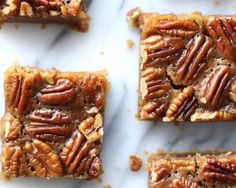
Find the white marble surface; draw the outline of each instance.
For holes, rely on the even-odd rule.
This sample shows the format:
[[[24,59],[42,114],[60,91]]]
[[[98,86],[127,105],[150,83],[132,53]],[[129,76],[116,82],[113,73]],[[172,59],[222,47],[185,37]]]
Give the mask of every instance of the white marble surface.
[[[0,31],[0,71],[1,75],[0,90],[1,95],[0,100],[0,112],[2,116],[4,111],[3,88],[3,72],[6,67],[15,62],[25,65],[44,67],[55,67],[61,70],[72,70],[76,71],[89,70],[107,69],[112,86],[111,91],[108,97],[106,113],[104,147],[102,153],[104,168],[104,173],[102,177],[102,182],[95,181],[59,180],[46,181],[34,178],[22,179],[18,179],[11,182],[6,182],[0,181],[0,188],[29,188],[33,187],[38,188],[75,188],[79,187],[84,188],[100,188],[109,183],[114,188],[126,188],[131,187],[140,188],[147,187],[147,174],[144,167],[139,173],[134,173],[129,170],[128,159],[131,154],[137,154],[145,158],[144,151],[154,152],[158,148],[170,151],[176,150],[205,149],[215,149],[219,148],[228,149],[235,149],[235,144],[236,130],[235,123],[214,123],[178,124],[180,125],[146,122],[136,120],[137,106],[138,64],[138,48],[139,34],[138,30],[129,28],[125,19],[125,15],[128,10],[136,6],[140,6],[146,11],[157,11],[162,13],[177,12],[191,12],[196,10],[201,11],[205,14],[234,14],[236,11],[236,1],[186,0],[93,0],[89,8],[89,13],[92,19],[90,29],[88,33],[81,33],[73,31],[63,26],[51,25],[46,27],[46,29],[41,29],[41,25],[23,24],[17,24],[17,30],[14,24],[8,25],[6,23]],[[129,37],[135,41],[135,47],[128,50],[126,41]]]

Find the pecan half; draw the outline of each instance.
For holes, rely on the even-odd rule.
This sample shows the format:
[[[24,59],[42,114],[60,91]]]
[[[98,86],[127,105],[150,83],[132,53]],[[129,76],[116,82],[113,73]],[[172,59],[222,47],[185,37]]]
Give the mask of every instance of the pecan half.
[[[32,113],[28,116],[29,121],[29,125],[25,126],[26,134],[27,134],[31,136],[33,138],[37,138],[44,141],[56,141],[65,140],[70,137],[74,129],[72,123],[71,125],[72,118],[71,116],[65,113],[57,111],[51,110],[41,109],[43,110],[37,110]]]
[[[3,159],[2,157],[3,163],[3,172],[5,176],[10,177],[26,176],[29,175],[29,171],[27,169],[27,165],[25,157],[25,155],[23,152],[22,148],[21,148],[18,146],[5,145],[3,148]]]
[[[165,70],[160,68],[149,68],[142,72],[140,83],[141,99],[145,102],[143,106],[140,110],[140,118],[143,119],[149,118],[152,119],[158,118],[164,114],[166,110],[168,105],[168,101],[169,93],[171,89],[172,88],[170,83],[166,77],[165,76]]]
[[[178,60],[176,73],[174,81],[178,84],[186,84],[198,75],[198,73],[202,71],[205,66],[207,62],[207,61],[211,55],[213,43],[211,39],[203,34],[199,34],[189,41],[187,45],[185,50],[183,52],[182,57]]]
[[[236,25],[235,21],[231,18],[223,18],[215,17],[209,21],[206,27],[209,34],[216,44],[219,50],[223,57],[230,60],[234,60],[235,58],[235,51],[233,46],[236,44],[236,31],[235,27]]]
[[[34,170],[35,175],[39,177],[46,178],[58,177],[62,176],[63,171],[62,167],[61,162],[58,155],[56,154],[50,146],[43,142],[38,140],[33,140],[33,142],[32,143],[26,142],[25,147],[27,157],[31,166]]]
[[[195,21],[191,20],[161,20],[156,24],[156,28],[158,31],[158,33],[167,35],[181,37],[186,38],[190,38],[194,36],[199,30],[199,26],[198,25]]]
[[[203,180],[214,182],[216,181],[225,184],[236,185],[236,174],[235,176],[236,170],[236,163],[228,162],[224,162],[217,160],[213,158],[209,158],[207,161],[206,165],[204,166],[202,170],[203,172]]]
[[[188,178],[182,177],[183,178],[178,178],[173,180],[173,184],[172,188],[201,188],[199,184],[196,182],[189,180]]]
[[[103,131],[103,127],[102,129],[103,122],[102,117],[100,113],[99,113],[94,117],[96,118],[90,117],[89,117],[82,122],[79,126],[79,129],[84,136],[90,141],[93,142],[97,140],[98,140],[102,141]]]
[[[26,109],[27,105],[29,99],[32,94],[31,93],[33,89],[35,86],[34,80],[29,78],[24,78],[19,76],[15,76],[10,79],[12,79],[12,83],[11,88],[12,86],[12,91],[13,92],[9,93],[9,98],[10,104],[16,111],[19,115],[22,115]]]
[[[49,85],[40,91],[39,100],[44,103],[51,105],[61,105],[66,104],[72,101],[76,95],[76,91],[74,87],[74,85],[70,80],[66,79],[59,79],[56,83],[56,85]]]
[[[182,38],[170,37],[163,38],[162,36],[158,35],[153,35],[142,41],[141,48],[142,63],[142,69],[144,69],[148,67],[157,67],[161,65],[167,65],[172,62],[176,60],[180,55],[184,47],[184,42]]]
[[[155,177],[155,181],[152,182],[157,182],[161,180],[169,175],[171,171],[169,168],[163,167],[159,167],[155,169],[154,170],[152,174],[153,174],[153,177]],[[154,180],[153,178],[152,180]]]
[[[170,104],[169,107],[166,112],[166,117],[162,120],[165,121],[171,121],[175,120],[182,121],[190,120],[191,115],[194,113],[198,105],[196,97],[194,95],[194,90],[192,86],[188,86],[190,87],[184,88],[184,89],[181,93],[177,94],[179,95],[173,99]]]
[[[63,149],[61,153],[61,159],[63,160],[64,164],[67,168],[69,174],[81,173],[78,171],[80,171],[86,163],[87,165],[89,161],[88,155],[89,155],[94,152],[93,156],[95,160],[95,158],[101,150],[96,149],[96,144],[92,142],[87,141],[85,137],[80,133],[77,130],[68,141]],[[92,164],[94,163],[89,163]]]
[[[230,69],[228,66],[224,65],[219,65],[214,69],[212,73],[209,77],[205,85],[201,91],[200,94],[200,101],[204,104],[209,104],[214,108],[219,104],[222,93],[228,82],[230,73]]]
[[[16,118],[11,114],[8,113],[4,116],[3,121],[3,132],[2,137],[3,135],[3,141],[9,141],[16,140],[20,135],[22,130],[23,124]]]

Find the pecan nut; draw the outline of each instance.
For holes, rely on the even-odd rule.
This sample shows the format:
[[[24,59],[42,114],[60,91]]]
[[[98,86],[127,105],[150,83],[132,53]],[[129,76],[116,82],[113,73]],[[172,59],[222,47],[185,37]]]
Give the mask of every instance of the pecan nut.
[[[192,80],[202,71],[211,55],[213,43],[211,39],[203,34],[199,34],[189,41],[184,51],[182,56],[178,61],[176,65],[176,69],[177,67],[175,78],[171,78],[178,84],[185,84],[185,85],[190,81]]]
[[[12,141],[17,139],[20,135],[22,130],[23,124],[16,118],[11,114],[8,113],[4,116],[3,121],[3,125],[2,130],[3,128],[3,135],[2,133],[3,139],[3,141],[10,141],[10,140]]]
[[[84,94],[85,92],[85,98],[87,105],[88,103],[90,107],[96,107],[100,110],[104,107],[105,103],[105,95],[102,90],[102,84],[103,84],[97,75],[93,74],[87,74],[83,79],[81,85],[81,87],[83,91]]]
[[[210,111],[205,111],[203,112],[195,112],[191,117],[191,121],[195,122],[198,121],[228,121],[234,119],[236,116],[236,114],[234,113],[225,112],[221,111],[209,112]]]
[[[163,179],[168,176],[171,172],[171,170],[169,168],[165,167],[160,167],[156,169],[155,170],[154,174],[155,172],[155,181],[153,182],[157,182]]]
[[[1,12],[6,16],[9,17],[13,17],[18,15],[19,8],[20,6],[20,2],[22,1],[18,0],[6,0],[4,4],[5,5],[2,10]]]
[[[88,140],[92,142],[98,140],[102,141],[103,131],[103,127],[102,129],[103,122],[102,117],[100,113],[99,113],[94,117],[96,118],[90,117],[89,117],[82,122],[79,126],[79,129],[81,132],[86,138]]]
[[[95,152],[96,153],[91,156],[95,157],[101,151],[97,149],[96,148],[96,144],[92,142],[87,141],[85,137],[80,133],[77,130],[68,141],[62,151],[60,156],[64,163],[64,164],[67,168],[69,174],[74,174],[77,172],[81,172],[81,168],[83,168],[85,164],[88,164],[89,160],[87,157],[91,152]],[[94,148],[95,150],[95,151],[93,150]]]
[[[158,31],[158,33],[173,36],[186,38],[190,38],[194,36],[199,31],[199,27],[197,23],[195,21],[191,20],[162,20],[158,23],[156,24],[156,28]]]
[[[178,178],[173,180],[173,186],[171,187],[176,188],[201,188],[199,184],[198,183],[191,180],[187,178],[181,177],[183,178]]]
[[[34,171],[35,175],[39,177],[46,178],[58,177],[62,176],[63,171],[61,162],[58,155],[56,154],[50,146],[43,142],[38,140],[33,140],[33,142],[32,143],[26,142],[25,147],[24,147],[27,152],[26,154],[32,169],[34,169]]]
[[[203,89],[201,90],[200,95],[200,101],[204,104],[210,104],[214,109],[220,102],[221,96],[223,92],[223,91],[227,84],[229,79],[230,73],[230,69],[228,66],[224,65],[219,65],[214,69],[212,73],[209,77]]]
[[[140,170],[141,166],[142,168],[142,163],[143,163],[142,159],[141,159],[137,156],[133,155],[129,157],[130,164],[130,168],[132,171],[136,171]]]
[[[8,177],[12,177],[25,176],[30,175],[28,170],[27,169],[27,163],[25,157],[25,155],[21,147],[17,146],[5,145],[3,148],[3,171],[4,175]]]
[[[194,113],[197,107],[198,106],[196,97],[194,95],[194,90],[192,86],[188,86],[190,87],[184,88],[184,89],[179,95],[172,100],[166,112],[166,117],[162,120],[165,121],[174,121],[172,120],[183,121],[190,120],[191,115]]]
[[[34,12],[33,14],[33,9],[29,3],[25,2],[21,2],[19,15],[22,16],[33,16]]]
[[[176,60],[180,56],[182,51],[184,47],[184,42],[182,38],[167,37],[165,38],[159,35],[153,35],[142,41],[141,47],[142,65],[142,69],[144,69],[148,67],[157,67],[161,65],[167,65],[172,62]]]
[[[172,87],[165,75],[165,70],[160,68],[151,68],[151,67],[142,72],[141,78],[140,85],[141,96],[140,96],[144,103],[143,107],[141,107],[140,112],[140,117],[141,119],[145,118],[144,119],[148,118],[153,119],[157,118],[164,114],[167,108],[168,104],[169,93]]]
[[[236,102],[236,81],[234,81],[231,86],[229,94],[230,98],[235,102]]]
[[[28,116],[29,121],[29,125],[25,126],[26,134],[30,135],[30,137],[35,138],[37,138],[44,141],[56,141],[65,140],[70,137],[74,129],[72,123],[71,125],[72,118],[71,116],[65,113],[57,111],[52,110],[40,109],[42,110],[37,110],[32,113]]]
[[[224,162],[217,160],[213,158],[210,158],[206,160],[208,161],[202,169],[203,175],[202,179],[211,182],[215,182],[215,181],[229,185],[236,185],[236,174],[235,176],[236,170],[236,163],[224,161]]]
[[[235,58],[234,46],[236,43],[236,31],[235,27],[236,25],[235,21],[231,18],[223,18],[216,17],[208,21],[206,28],[207,28],[209,34],[216,44],[219,50],[223,57],[230,60],[234,60]]]
[[[142,10],[138,7],[131,9],[127,14],[127,18],[128,22],[131,26],[136,27],[139,25],[139,18],[142,13]]]
[[[51,105],[61,105],[69,103],[73,100],[76,95],[76,91],[74,87],[74,85],[70,80],[66,79],[59,79],[56,83],[56,85],[49,85],[40,91],[39,100],[44,103]]]

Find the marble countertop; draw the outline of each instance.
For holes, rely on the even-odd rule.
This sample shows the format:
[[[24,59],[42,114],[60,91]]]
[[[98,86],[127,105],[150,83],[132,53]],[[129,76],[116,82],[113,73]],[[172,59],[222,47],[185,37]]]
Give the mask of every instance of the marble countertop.
[[[200,11],[204,14],[234,14],[236,11],[236,0],[219,1],[203,0],[108,0],[93,0],[90,4],[89,9],[89,13],[91,17],[91,25],[88,33],[81,33],[73,31],[64,26],[52,25],[48,25],[44,30],[40,24],[5,24],[0,31],[0,92],[1,116],[4,112],[3,85],[3,72],[5,68],[15,62],[25,65],[37,66],[42,68],[51,67],[55,67],[63,71],[67,70],[80,71],[107,69],[112,86],[111,91],[107,99],[107,105],[105,117],[105,134],[102,155],[104,170],[101,182],[97,181],[83,181],[63,179],[59,180],[45,181],[37,178],[17,179],[12,182],[6,182],[0,181],[0,187],[9,188],[40,188],[44,187],[57,188],[101,188],[108,183],[114,188],[126,188],[130,187],[141,188],[147,187],[147,174],[144,166],[139,172],[135,173],[130,171],[128,157],[133,154],[137,154],[146,160],[146,151],[153,152],[157,149],[162,149],[170,151],[180,151],[196,149],[202,150],[213,149],[235,149],[236,128],[233,122],[221,123],[196,123],[192,124],[186,123],[175,125],[172,123],[150,122],[139,121],[136,117],[137,109],[137,96],[139,59],[138,55],[139,47],[139,31],[129,27],[126,21],[125,16],[127,11],[134,7],[139,6],[145,11],[157,11],[161,13],[167,13],[174,12],[178,13]],[[131,38],[135,43],[134,48],[130,49],[127,46],[127,39]]]

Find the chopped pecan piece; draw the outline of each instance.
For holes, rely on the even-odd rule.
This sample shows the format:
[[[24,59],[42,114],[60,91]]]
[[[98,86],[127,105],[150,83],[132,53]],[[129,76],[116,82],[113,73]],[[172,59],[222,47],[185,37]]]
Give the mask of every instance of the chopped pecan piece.
[[[161,166],[159,167],[154,169],[152,179],[153,177],[152,181],[155,182],[157,182],[168,176],[171,172],[171,171],[170,169],[166,167],[161,167]]]
[[[142,68],[144,69],[148,67],[157,67],[161,65],[167,65],[172,62],[177,60],[177,59],[180,55],[184,47],[184,42],[182,38],[170,37],[163,38],[161,35],[153,35],[142,41],[141,46],[141,52],[143,64],[142,63]]]
[[[196,164],[195,160],[191,158],[191,159],[184,158],[178,157],[180,158],[172,159],[171,164],[172,162],[172,169],[175,170],[184,171],[186,173],[194,173],[196,169]]]
[[[17,16],[19,11],[20,2],[22,1],[18,0],[6,0],[5,3],[6,4],[0,3],[3,5],[5,5],[3,9],[2,8],[2,12],[5,16],[12,17]]]
[[[235,21],[231,18],[223,18],[215,17],[209,21],[206,27],[208,31],[209,34],[216,44],[220,52],[223,56],[225,58],[230,60],[234,60],[235,58],[235,51],[234,46],[236,43],[236,25]]]
[[[199,184],[198,186],[198,183],[190,180],[187,178],[181,177],[183,178],[178,178],[173,180],[173,184],[172,188],[201,188]]]
[[[102,125],[103,123],[102,117],[100,113],[99,113],[94,117],[96,118],[90,117],[89,117],[82,122],[79,126],[79,129],[87,139],[88,140],[92,142],[97,141],[95,140],[99,140],[101,141],[103,133]]]
[[[209,158],[207,161],[207,164],[202,168],[203,174],[203,180],[209,181],[212,182],[212,181],[215,182],[215,181],[220,182],[225,184],[236,185],[236,174],[235,176],[236,170],[236,163],[228,162],[224,162],[217,160],[213,158]]]
[[[73,125],[71,124],[72,118],[71,116],[65,113],[57,111],[51,110],[41,109],[43,110],[37,110],[32,113],[28,116],[29,121],[29,125],[25,126],[26,134],[30,135],[33,138],[37,138],[44,141],[56,141],[65,140],[70,137],[73,131]]]
[[[212,73],[209,77],[204,87],[200,92],[200,101],[204,104],[210,104],[213,108],[217,107],[217,106],[220,102],[221,97],[222,93],[228,82],[230,74],[230,69],[228,66],[224,65],[219,65],[214,69]]]
[[[19,15],[22,16],[33,16],[34,12],[33,14],[33,9],[29,3],[25,2],[21,2]]]
[[[207,61],[211,55],[213,43],[211,39],[203,34],[199,34],[189,41],[186,47],[186,48],[183,52],[182,56],[178,61],[176,65],[176,69],[177,67],[175,78],[171,78],[178,84],[182,84],[186,85],[187,83],[192,82],[199,72],[201,72],[205,66],[207,62]]]
[[[5,176],[10,177],[26,176],[29,175],[29,171],[27,169],[27,165],[25,157],[25,155],[23,152],[22,148],[21,148],[18,146],[5,145],[3,148],[3,172]]]
[[[63,149],[61,153],[61,158],[64,162],[64,164],[67,168],[69,174],[74,174],[79,171],[78,169],[82,168],[85,162],[87,164],[88,160],[87,156],[89,155],[90,151],[92,151],[96,146],[96,144],[92,142],[87,141],[85,137],[80,133],[77,130],[68,141]],[[94,156],[96,156],[98,152],[97,153],[97,149]],[[99,170],[98,173],[100,172]]]
[[[197,107],[198,106],[196,97],[194,95],[194,90],[192,86],[188,86],[190,87],[184,88],[184,89],[178,96],[173,99],[169,106],[169,107],[166,112],[166,117],[162,120],[165,121],[174,121],[172,120],[183,121],[190,120],[191,115],[194,113]]]
[[[148,118],[152,119],[157,118],[164,114],[167,108],[168,104],[169,91],[172,89],[171,85],[167,78],[165,76],[165,70],[160,68],[149,68],[142,72],[140,84],[141,96],[142,100],[147,101],[141,109],[140,116],[141,119],[145,119]]]
[[[40,91],[39,100],[44,103],[51,105],[61,105],[66,104],[72,101],[76,95],[76,91],[74,87],[74,85],[70,80],[66,79],[59,79],[56,83],[56,85],[49,85]]]
[[[156,24],[156,28],[158,31],[158,33],[167,35],[181,37],[186,38],[190,38],[194,36],[199,31],[199,27],[197,23],[195,21],[191,20],[161,20]]]
[[[195,112],[191,117],[191,121],[195,122],[196,121],[226,121],[234,119],[236,116],[236,114],[234,113],[225,112],[221,111],[209,112],[210,111],[205,111],[203,112]]]
[[[22,130],[23,124],[16,118],[11,114],[8,113],[4,116],[3,121],[3,132],[2,137],[3,135],[3,141],[5,141],[16,140],[20,135]]]
[[[26,142],[25,147],[26,152],[27,150],[27,157],[32,168],[34,169],[34,173],[39,177],[47,178],[58,177],[62,176],[63,171],[62,167],[61,162],[58,155],[56,154],[50,146],[43,142],[38,140],[33,140],[33,142],[32,143]]]
[[[139,24],[139,18],[142,12],[142,11],[139,7],[135,7],[137,8],[134,8],[127,13],[127,19],[130,25],[134,27],[137,27]]]
[[[133,155],[129,157],[130,164],[130,168],[132,171],[136,171],[140,170],[141,166],[142,168],[142,163],[143,163],[142,159],[141,159],[137,156],[135,155]]]
[[[89,107],[94,106],[98,108],[100,110],[104,107],[105,103],[105,97],[103,93],[99,92],[101,89],[101,84],[102,84],[97,75],[93,74],[87,74],[83,79],[81,86],[83,91],[86,95],[86,102],[91,106]]]

